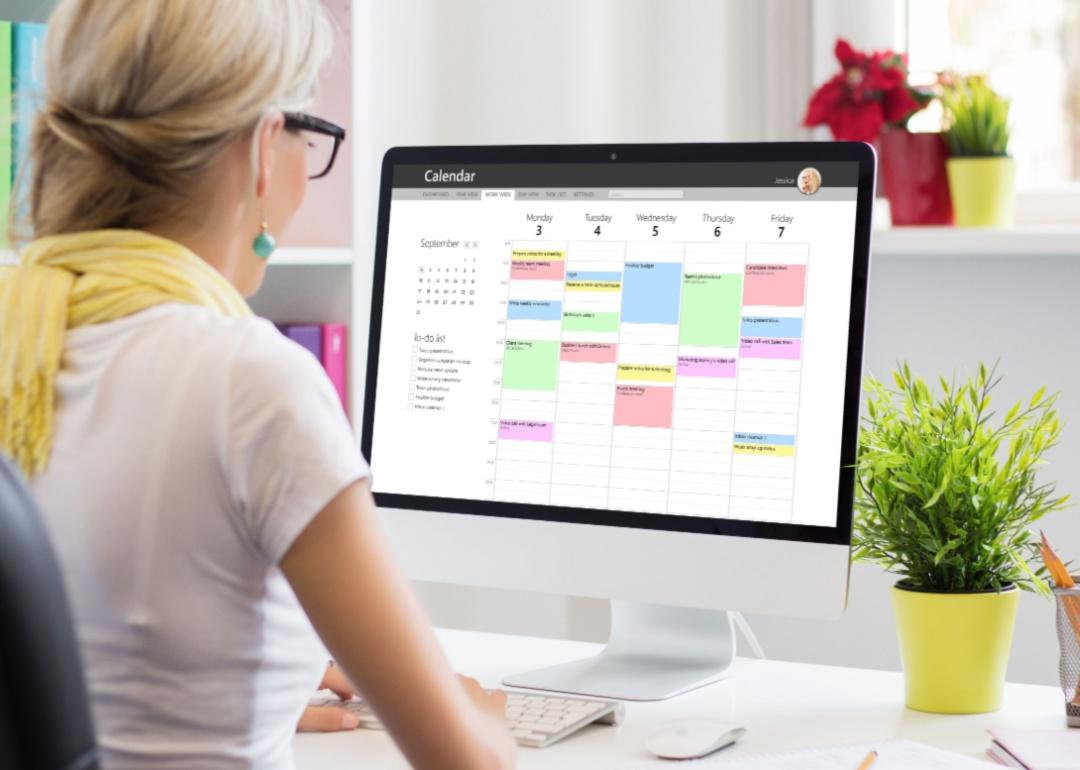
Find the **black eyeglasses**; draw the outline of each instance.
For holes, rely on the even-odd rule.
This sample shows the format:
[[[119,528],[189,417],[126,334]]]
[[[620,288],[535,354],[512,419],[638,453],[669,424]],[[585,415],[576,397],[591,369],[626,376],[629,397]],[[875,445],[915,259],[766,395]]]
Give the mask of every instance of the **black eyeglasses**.
[[[346,133],[345,129],[329,121],[306,113],[292,112],[284,112],[284,126],[286,130],[307,132],[308,160],[309,179],[316,179],[326,176],[332,168],[341,144],[345,139]],[[318,173],[311,173],[316,169]]]

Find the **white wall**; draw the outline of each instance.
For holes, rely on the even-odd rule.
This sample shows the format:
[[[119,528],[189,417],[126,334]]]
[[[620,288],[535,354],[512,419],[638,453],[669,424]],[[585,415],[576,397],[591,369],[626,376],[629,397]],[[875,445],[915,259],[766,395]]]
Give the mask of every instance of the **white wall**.
[[[371,243],[380,156],[394,145],[774,140],[809,136],[798,126],[811,85],[811,0],[548,0],[539,3],[528,0],[372,0],[357,0],[355,7],[355,106],[353,141],[357,143],[357,247]]]
[[[357,217],[355,234],[359,253],[371,253],[379,158],[388,146],[403,144],[718,141],[806,138],[798,123],[813,83],[832,73],[831,40],[843,34],[862,46],[896,47],[900,25],[894,0],[726,0],[552,0],[540,3],[517,0],[407,0],[358,4],[356,64]],[[1019,256],[1012,258],[889,257],[874,261],[866,360],[868,371],[884,375],[898,358],[931,375],[1001,358],[1005,379],[999,396],[1005,403],[1045,384],[1063,391],[1061,409],[1070,422],[1049,472],[1069,492],[1080,448],[1080,404],[1073,388],[1080,379],[1080,364],[1069,332],[1080,274],[1080,260]],[[767,617],[751,619],[768,652],[777,658],[893,669],[899,666],[887,589],[893,579],[860,564],[853,569],[850,608],[841,621],[822,624]],[[604,602],[451,586],[423,585],[420,589],[435,621],[442,625],[592,639],[604,639],[608,620]],[[1051,604],[1027,595],[1022,603],[1010,671],[1013,680],[1053,683],[1057,664]],[[1072,510],[1046,523],[1046,530],[1064,550],[1080,555],[1080,520]],[[357,270],[357,297],[366,297],[367,275]],[[357,329],[363,328],[367,311],[362,300],[357,307]],[[829,45],[813,48],[815,35]]]

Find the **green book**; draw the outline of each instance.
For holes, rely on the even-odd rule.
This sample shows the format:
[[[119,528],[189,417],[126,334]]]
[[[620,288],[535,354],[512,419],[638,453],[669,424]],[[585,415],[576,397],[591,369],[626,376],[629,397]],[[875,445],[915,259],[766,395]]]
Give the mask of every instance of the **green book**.
[[[13,33],[11,21],[0,21],[0,249],[9,247],[8,233],[13,177],[12,138],[12,98],[13,70],[12,51]]]

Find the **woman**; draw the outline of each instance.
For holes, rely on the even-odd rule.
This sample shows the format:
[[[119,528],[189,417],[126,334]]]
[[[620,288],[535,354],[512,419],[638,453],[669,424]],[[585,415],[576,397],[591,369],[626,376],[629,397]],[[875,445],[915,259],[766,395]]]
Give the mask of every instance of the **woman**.
[[[291,734],[327,666],[311,625],[349,678],[373,705],[409,760],[419,768],[503,768],[513,764],[514,747],[502,724],[503,700],[455,680],[379,529],[363,461],[330,383],[313,358],[251,314],[243,298],[259,288],[273,241],[304,198],[306,179],[325,170],[306,167],[314,122],[302,114],[331,43],[329,24],[317,0],[63,0],[51,18],[45,49],[47,95],[32,129],[28,212],[34,240],[21,251],[22,267],[0,273],[0,449],[14,456],[29,476],[60,559],[76,623],[106,768],[289,768]],[[348,682],[332,677],[326,683],[348,692]]]

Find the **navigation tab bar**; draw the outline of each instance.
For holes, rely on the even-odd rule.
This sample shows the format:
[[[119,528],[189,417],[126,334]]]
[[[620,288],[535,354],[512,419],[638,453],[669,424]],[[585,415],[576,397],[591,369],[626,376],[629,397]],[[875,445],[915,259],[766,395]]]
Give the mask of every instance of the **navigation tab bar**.
[[[760,187],[769,188],[795,188],[800,172],[812,166],[820,176],[822,188],[857,187],[859,170],[858,161],[774,161],[760,162],[731,161],[727,162],[581,163],[465,163],[399,164],[393,169],[393,188],[467,188],[490,189],[523,188],[555,189],[589,187],[624,188]]]
[[[511,201],[515,199],[515,190],[511,189],[488,189],[482,191],[481,196],[484,201],[493,201],[502,200]]]
[[[585,201],[606,202],[653,202],[657,203],[683,201],[781,201],[796,202],[856,201],[856,187],[822,187],[811,195],[805,195],[794,187],[779,188],[763,187],[707,187],[636,189],[600,188],[529,188],[506,190],[442,189],[425,189],[401,187],[392,189],[392,200],[428,200],[459,201],[464,200],[487,201],[510,200],[534,202]]]

